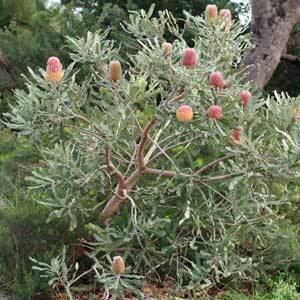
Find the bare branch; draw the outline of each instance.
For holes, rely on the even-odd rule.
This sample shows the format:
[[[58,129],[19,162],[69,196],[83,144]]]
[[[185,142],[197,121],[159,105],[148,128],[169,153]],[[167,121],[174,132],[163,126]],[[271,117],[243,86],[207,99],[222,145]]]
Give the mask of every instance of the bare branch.
[[[293,55],[289,54],[282,54],[281,58],[285,60],[287,60],[291,62],[300,63],[300,57],[298,56]]]
[[[138,166],[136,170],[125,180],[124,184],[126,188],[125,190],[126,194],[120,194],[124,197],[120,197],[118,192],[119,186],[117,187],[117,191],[108,202],[102,211],[100,215],[100,219],[106,224],[109,220],[118,209],[121,203],[127,198],[127,194],[136,183],[142,174],[142,170],[145,169],[144,150],[148,138],[148,134],[151,128],[152,128],[158,119],[154,116],[151,121],[142,132],[141,140],[138,146],[137,153],[137,162]],[[109,153],[106,153],[106,159],[108,167],[112,168],[110,157]]]
[[[104,136],[103,132],[101,132],[101,131],[95,124],[85,117],[81,115],[75,114],[75,113],[68,119],[77,119],[82,121],[94,128],[101,136]]]
[[[243,173],[230,173],[232,174],[218,175],[220,176],[209,177],[201,179],[193,179],[193,182],[198,183],[203,183],[215,181],[223,180],[231,178],[237,176],[245,174]]]
[[[174,177],[178,174],[174,171],[164,170],[155,169],[151,168],[149,168],[148,167],[143,170],[143,174],[155,175],[162,176],[170,177]]]

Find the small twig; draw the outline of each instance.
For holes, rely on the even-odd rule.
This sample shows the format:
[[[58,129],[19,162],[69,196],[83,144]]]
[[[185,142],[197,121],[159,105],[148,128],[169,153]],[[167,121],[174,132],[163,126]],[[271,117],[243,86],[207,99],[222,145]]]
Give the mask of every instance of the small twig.
[[[207,170],[220,162],[232,157],[236,156],[236,154],[232,153],[231,154],[225,155],[225,156],[215,160],[202,167],[202,168],[195,172],[194,175],[198,175],[203,173]]]
[[[171,121],[170,118],[166,123],[164,127],[159,129],[153,140],[154,142],[152,146],[145,157],[145,163],[146,165],[149,161],[150,163],[150,158],[156,149],[157,148],[156,144],[157,144],[160,137],[160,136],[164,130],[168,127]]]
[[[161,151],[156,153],[149,161],[150,162],[151,162],[164,153],[166,153],[170,150],[176,147],[188,144],[202,137],[201,136],[200,134],[199,136],[197,136],[188,140],[181,142],[180,142],[176,144],[171,144],[170,146],[170,143],[163,148],[163,152]]]
[[[65,124],[66,125],[62,125],[66,128],[71,128],[79,130],[84,134],[92,136],[102,140],[103,138],[104,137],[95,132],[85,129],[82,128],[77,126]]]
[[[123,175],[114,165],[111,160],[111,152],[109,147],[107,146],[105,146],[105,159],[108,170],[115,173],[118,179],[118,189],[121,193],[122,196],[124,196],[124,190],[126,190],[126,186],[125,179]]]
[[[222,180],[228,179],[232,177],[238,176],[239,175],[243,175],[243,173],[230,173],[232,174],[218,175],[220,176],[209,177],[201,179],[193,179],[193,182],[198,183],[203,183]]]
[[[138,146],[137,155],[137,160],[138,168],[141,172],[145,167],[144,150],[148,137],[148,134],[150,130],[154,125],[156,123],[157,119],[156,117],[153,117],[149,124],[146,127],[143,131],[142,134],[140,142]]]
[[[81,115],[76,114],[72,114],[74,115],[70,116],[70,119],[78,119],[86,123],[95,129],[99,134],[103,136],[103,134],[95,124],[85,117]]]
[[[185,90],[182,93],[177,96],[167,99],[165,105],[169,108],[170,108],[170,104],[174,103],[172,102],[177,102],[184,98],[187,94]]]
[[[143,170],[143,174],[155,175],[162,176],[170,177],[174,177],[178,174],[174,171],[166,170],[162,170],[150,168],[149,169],[148,167]]]

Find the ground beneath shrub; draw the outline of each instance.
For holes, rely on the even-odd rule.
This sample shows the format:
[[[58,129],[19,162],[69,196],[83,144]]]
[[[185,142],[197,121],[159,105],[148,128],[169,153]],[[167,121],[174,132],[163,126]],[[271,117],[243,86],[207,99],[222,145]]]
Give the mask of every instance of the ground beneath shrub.
[[[3,293],[0,292],[0,300],[13,300],[13,297],[7,294]]]
[[[187,291],[181,290],[176,290],[176,288],[170,284],[166,284],[163,286],[159,286],[151,284],[146,284],[142,291],[145,297],[144,300],[167,300],[174,299],[178,300],[183,299],[211,299],[212,296],[215,300],[221,298],[224,294],[224,290],[204,291],[191,293]],[[94,292],[82,292],[74,294],[74,299],[79,300],[91,300],[89,299],[102,300],[107,299],[105,296],[103,291],[96,291],[98,292],[92,291]],[[59,293],[53,298],[56,300],[67,300],[67,295],[64,293]],[[122,300],[132,300],[137,298],[129,292],[128,292],[126,296]],[[34,300],[40,300],[43,298],[37,298]]]

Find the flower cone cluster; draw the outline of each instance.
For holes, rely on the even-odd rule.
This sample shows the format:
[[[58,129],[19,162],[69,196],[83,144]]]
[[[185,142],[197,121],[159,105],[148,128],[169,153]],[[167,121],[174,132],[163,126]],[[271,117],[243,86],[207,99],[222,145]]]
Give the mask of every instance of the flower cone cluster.
[[[232,15],[230,10],[228,9],[221,9],[218,15],[218,10],[217,6],[212,4],[208,4],[206,8],[206,14],[207,18],[214,21],[218,19],[219,18],[222,20],[221,24],[221,28],[224,29],[224,27],[226,32],[228,32],[230,30],[232,23]]]

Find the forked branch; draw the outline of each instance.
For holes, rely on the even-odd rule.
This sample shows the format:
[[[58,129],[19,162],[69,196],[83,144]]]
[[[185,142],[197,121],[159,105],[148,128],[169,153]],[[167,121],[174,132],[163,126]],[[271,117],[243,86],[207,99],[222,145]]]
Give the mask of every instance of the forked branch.
[[[153,117],[149,124],[145,128],[142,132],[140,142],[138,146],[136,157],[137,167],[129,177],[125,180],[124,176],[115,168],[111,161],[109,149],[105,149],[106,160],[107,166],[117,174],[119,182],[116,191],[117,191],[108,202],[100,214],[100,218],[102,222],[107,223],[109,219],[113,216],[118,209],[121,203],[127,198],[127,194],[136,183],[143,172],[142,171],[146,168],[146,164],[144,156],[144,149],[148,139],[148,135],[151,129],[155,124],[158,118]],[[118,191],[120,191],[120,184],[125,187],[126,194],[123,194],[123,197],[120,197]],[[150,151],[154,151],[151,148]]]

